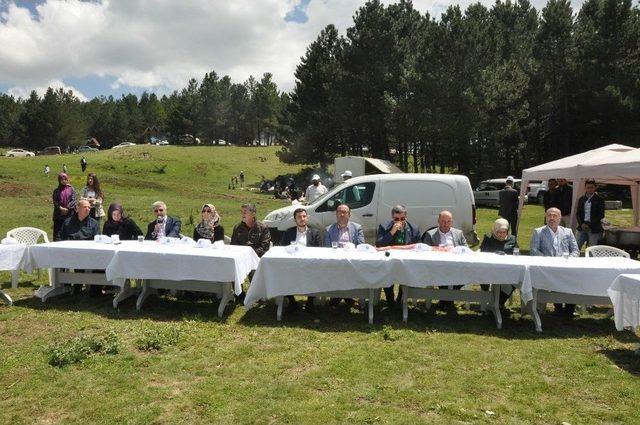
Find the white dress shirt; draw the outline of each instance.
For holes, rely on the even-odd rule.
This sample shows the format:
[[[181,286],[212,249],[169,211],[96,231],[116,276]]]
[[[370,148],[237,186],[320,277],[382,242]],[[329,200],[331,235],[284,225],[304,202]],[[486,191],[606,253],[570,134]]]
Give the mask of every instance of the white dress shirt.
[[[587,196],[587,200],[585,201],[584,208],[584,221],[589,222],[591,221],[591,202],[593,195],[589,196]]]
[[[297,228],[296,237],[296,244],[304,246],[307,246],[307,239],[308,229],[309,228],[305,227],[304,231],[300,232],[299,228]]]
[[[442,246],[451,247],[455,247],[454,239],[453,235],[451,231],[446,232],[448,233],[443,233],[442,231],[438,230],[440,237],[440,245]]]

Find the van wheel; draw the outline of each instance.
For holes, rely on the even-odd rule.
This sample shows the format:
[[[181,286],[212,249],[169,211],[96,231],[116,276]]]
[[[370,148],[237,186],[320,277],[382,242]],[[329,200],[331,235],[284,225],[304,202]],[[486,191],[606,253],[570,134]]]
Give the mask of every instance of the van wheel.
[[[14,155],[12,154],[10,154],[9,157],[14,157]]]

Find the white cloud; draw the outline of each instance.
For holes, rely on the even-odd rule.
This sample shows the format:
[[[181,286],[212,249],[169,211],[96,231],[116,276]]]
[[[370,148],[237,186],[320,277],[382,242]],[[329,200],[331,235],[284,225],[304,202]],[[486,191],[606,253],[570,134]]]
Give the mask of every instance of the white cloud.
[[[37,87],[30,87],[16,86],[10,87],[7,91],[7,93],[17,98],[21,98],[25,99],[29,97],[32,91],[35,90],[39,96],[43,97],[49,87],[55,90],[62,88],[65,91],[72,91],[77,98],[82,101],[87,101],[88,99],[81,91],[72,86],[67,85],[58,80],[51,80]]]
[[[0,17],[0,83],[18,90],[44,86],[51,81],[60,81],[94,75],[114,77],[113,87],[130,86],[167,92],[184,87],[189,78],[202,78],[204,73],[214,70],[220,75],[230,75],[234,82],[242,82],[252,75],[259,79],[263,72],[271,72],[280,88],[290,90],[293,86],[295,68],[308,46],[325,26],[333,22],[342,34],[353,22],[352,17],[364,0],[312,0],[307,8],[308,21],[304,23],[285,22],[284,17],[301,0],[191,0],[187,1],[165,0],[107,0],[90,2],[75,0],[49,0],[36,7],[37,16],[32,16],[29,11],[10,3]],[[441,0],[414,0],[415,7],[423,13],[427,11],[439,15],[449,2]],[[464,9],[473,0],[461,0],[460,4]],[[489,8],[494,0],[482,0]],[[539,6],[543,0],[534,0],[534,5]]]

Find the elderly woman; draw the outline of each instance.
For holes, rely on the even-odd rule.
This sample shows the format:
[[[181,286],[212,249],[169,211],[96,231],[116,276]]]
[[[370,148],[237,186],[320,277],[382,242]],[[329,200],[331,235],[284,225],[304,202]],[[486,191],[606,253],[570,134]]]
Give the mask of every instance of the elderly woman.
[[[52,195],[53,205],[53,230],[54,240],[58,240],[58,236],[65,220],[75,212],[76,206],[76,194],[74,189],[70,183],[69,176],[65,173],[60,173],[58,176],[58,187],[54,190]]]
[[[89,200],[91,207],[90,216],[100,222],[101,218],[105,216],[104,210],[102,205],[103,203],[103,195],[97,175],[94,173],[89,173],[87,176],[86,186],[82,189],[82,198],[85,198]]]
[[[480,247],[480,251],[487,252],[502,253],[512,255],[515,248],[519,247],[515,236],[509,234],[509,223],[506,219],[498,218],[494,223],[492,233],[485,235]],[[512,285],[511,288],[503,288],[500,294],[500,305],[502,309],[504,306],[514,288]],[[489,285],[481,285],[483,290],[489,290]],[[509,293],[504,293],[506,289]]]
[[[194,228],[193,238],[196,242],[200,239],[208,239],[212,242],[224,240],[224,229],[220,224],[220,217],[215,208],[212,204],[204,204],[201,211],[202,221]]]
[[[143,235],[142,231],[133,220],[126,215],[121,205],[113,202],[108,209],[108,215],[103,227],[103,234],[109,236],[116,234],[119,236],[120,240],[136,240],[138,237]]]

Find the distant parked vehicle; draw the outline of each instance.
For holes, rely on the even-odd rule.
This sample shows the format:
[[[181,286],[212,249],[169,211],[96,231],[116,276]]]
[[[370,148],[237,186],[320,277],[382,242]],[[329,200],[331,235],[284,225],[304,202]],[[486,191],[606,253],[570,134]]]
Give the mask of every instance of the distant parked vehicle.
[[[506,185],[506,178],[501,178],[482,181],[473,192],[475,202],[476,206],[480,205],[489,206],[499,206],[499,193]],[[515,190],[520,191],[521,179],[514,179],[514,184],[513,186]]]
[[[28,151],[21,149],[13,149],[6,152],[5,156],[10,157],[31,157],[35,156],[35,152]]]
[[[176,144],[189,145],[200,145],[201,143],[200,139],[190,134],[184,134],[177,137]]]
[[[160,140],[155,143],[156,146],[165,146],[171,144],[166,140]]]
[[[95,148],[88,146],[81,146],[76,149],[75,153],[81,153],[98,152],[99,150]]]
[[[548,185],[547,181],[531,181],[528,187],[528,191],[527,195],[528,195],[529,202],[535,202],[539,204],[543,204],[545,194],[548,190]]]
[[[116,149],[126,147],[132,146],[136,146],[136,144],[131,142],[123,142],[119,144],[112,147],[112,149]]]
[[[46,147],[40,151],[37,152],[37,155],[59,155],[62,153],[60,147],[58,146],[48,146],[50,147]]]

